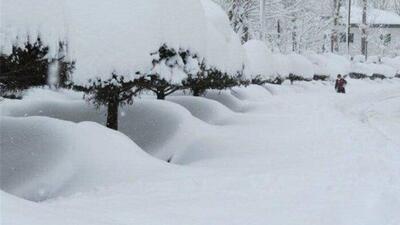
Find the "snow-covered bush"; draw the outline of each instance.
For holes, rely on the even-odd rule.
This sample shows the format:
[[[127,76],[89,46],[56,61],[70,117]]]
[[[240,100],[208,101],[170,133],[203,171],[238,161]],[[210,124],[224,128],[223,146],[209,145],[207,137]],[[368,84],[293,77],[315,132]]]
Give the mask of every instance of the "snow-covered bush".
[[[133,103],[133,99],[139,92],[143,88],[144,78],[140,77],[136,79],[132,80],[126,80],[124,76],[113,74],[111,78],[104,80],[99,78],[89,82],[92,84],[82,88],[88,93],[84,96],[88,101],[96,105],[98,108],[102,105],[107,106],[107,117],[106,126],[112,129],[118,130],[118,111],[119,107],[124,105]]]
[[[400,77],[400,56],[398,56],[393,58],[385,57],[383,58],[382,61],[384,65],[390,66],[396,70],[396,74],[395,77]]]
[[[183,80],[183,87],[190,90],[193,96],[199,96],[205,93],[208,89],[218,90],[222,90],[236,86],[241,84],[241,74],[239,73],[235,76],[224,73],[219,70],[215,68],[207,68],[203,61],[200,65],[198,72],[194,74],[189,74],[187,79]]]
[[[303,55],[313,64],[315,73],[313,78],[316,80],[325,80],[329,78],[335,78],[339,74],[344,75],[349,73],[350,68],[350,64],[349,60],[342,56],[330,53],[322,54],[318,54],[314,52],[307,52]]]
[[[364,79],[370,77],[368,78],[374,79],[379,78],[383,79],[387,77],[395,77],[396,73],[396,69],[390,66],[384,64],[374,63],[362,63],[356,62],[351,65],[350,75],[351,78],[358,79]]]
[[[283,74],[280,74],[276,65],[283,62],[278,62],[274,57],[271,52],[265,44],[264,42],[257,40],[250,40],[243,45],[246,55],[245,72],[247,79],[250,79],[253,84],[261,85],[267,83],[281,83],[282,78],[280,76]]]
[[[157,52],[151,54],[153,58],[152,62],[153,68],[146,75],[145,73],[144,86],[145,88],[155,93],[158,99],[165,99],[165,97],[173,93],[182,87],[182,81],[187,78],[189,74],[194,74],[198,72],[199,68],[197,57],[196,55],[192,55],[190,51],[181,49],[177,50],[170,48],[164,43],[158,50]]]
[[[297,80],[302,80],[306,81],[314,79],[313,78],[315,73],[313,64],[306,58],[304,56],[294,53],[290,53],[292,54],[287,55],[289,66],[289,74],[288,78],[291,82],[292,83]]]

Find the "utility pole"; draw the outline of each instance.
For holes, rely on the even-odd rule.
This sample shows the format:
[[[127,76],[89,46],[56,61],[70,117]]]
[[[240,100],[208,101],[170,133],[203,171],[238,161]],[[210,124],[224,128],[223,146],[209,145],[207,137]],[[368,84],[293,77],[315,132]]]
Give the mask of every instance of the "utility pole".
[[[367,10],[368,4],[367,0],[363,0],[362,18],[361,37],[361,54],[365,56],[365,60],[367,60],[368,56],[368,49],[367,32]]]
[[[338,31],[339,20],[340,14],[341,0],[334,0],[333,3],[333,26],[331,38],[331,52],[337,52],[339,51],[338,34],[339,36]]]
[[[350,46],[351,30],[351,9],[352,1],[350,0],[348,0],[348,10],[347,31],[347,54],[350,55]]]

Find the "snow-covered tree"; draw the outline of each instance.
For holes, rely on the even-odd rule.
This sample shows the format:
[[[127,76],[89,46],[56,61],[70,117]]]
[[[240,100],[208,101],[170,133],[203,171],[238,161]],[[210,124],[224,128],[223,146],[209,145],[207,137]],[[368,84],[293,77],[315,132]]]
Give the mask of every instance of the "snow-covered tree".
[[[111,129],[118,130],[118,111],[119,107],[128,104],[132,104],[134,98],[142,89],[144,79],[139,74],[136,79],[126,79],[125,76],[113,73],[111,77],[107,79],[103,79],[99,78],[92,80],[90,80],[88,85],[80,88],[88,93],[85,96],[86,100],[92,103],[98,107],[105,106],[107,107],[107,117],[106,126]]]
[[[20,43],[17,38],[11,49],[11,54],[1,53],[0,58],[0,71],[1,95],[3,96],[10,92],[19,91],[32,87],[39,86],[43,86],[49,84],[49,74],[53,75],[56,79],[52,83],[57,86],[66,86],[70,79],[70,75],[74,68],[74,62],[68,61],[63,53],[66,47],[66,42],[59,42],[58,49],[58,54],[54,56],[50,55],[49,47],[43,43],[40,37],[37,37],[35,41],[33,41],[28,37],[24,43]],[[53,64],[57,64],[57,69],[53,71],[50,70]]]
[[[183,86],[185,89],[189,89],[193,96],[199,96],[203,94],[210,89],[218,90],[222,90],[230,88],[241,84],[241,73],[235,74],[228,74],[219,70],[215,68],[208,68],[204,62],[200,62],[199,68],[197,72],[189,74],[187,79],[183,80]]]
[[[244,43],[250,39],[255,37],[256,35],[257,18],[258,14],[259,6],[258,0],[217,0],[223,7],[227,13],[232,26],[235,32],[240,36],[242,43]]]

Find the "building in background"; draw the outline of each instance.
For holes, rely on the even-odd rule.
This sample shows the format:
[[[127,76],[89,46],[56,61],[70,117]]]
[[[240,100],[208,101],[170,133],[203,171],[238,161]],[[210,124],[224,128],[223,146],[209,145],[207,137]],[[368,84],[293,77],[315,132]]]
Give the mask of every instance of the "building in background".
[[[379,9],[369,8],[367,12],[367,48],[368,56],[396,56],[400,55],[400,16],[393,12]],[[349,37],[350,45],[349,53],[351,56],[360,55],[361,53],[362,13],[362,8],[353,6],[351,10],[351,25]],[[342,54],[347,54],[347,35],[345,31],[347,13],[343,9],[341,14],[342,22],[342,28],[339,37],[339,52]]]

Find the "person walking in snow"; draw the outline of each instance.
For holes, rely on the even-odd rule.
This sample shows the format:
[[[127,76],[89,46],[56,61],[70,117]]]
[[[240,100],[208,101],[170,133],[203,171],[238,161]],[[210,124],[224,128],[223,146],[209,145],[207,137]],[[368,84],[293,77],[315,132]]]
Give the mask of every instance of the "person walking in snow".
[[[337,92],[338,93],[343,93],[343,95],[346,91],[345,90],[345,86],[347,83],[347,81],[339,74],[337,77],[335,85],[335,89]]]

